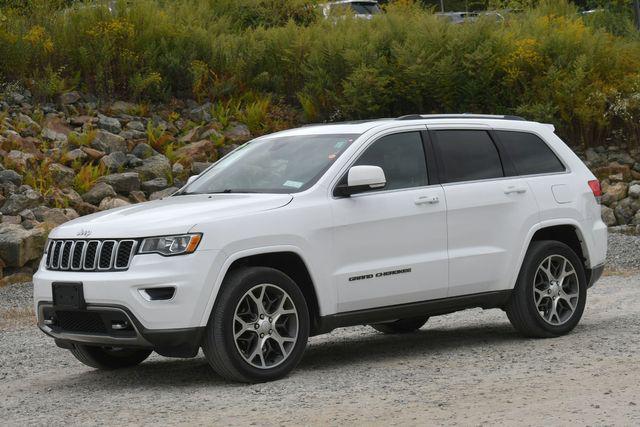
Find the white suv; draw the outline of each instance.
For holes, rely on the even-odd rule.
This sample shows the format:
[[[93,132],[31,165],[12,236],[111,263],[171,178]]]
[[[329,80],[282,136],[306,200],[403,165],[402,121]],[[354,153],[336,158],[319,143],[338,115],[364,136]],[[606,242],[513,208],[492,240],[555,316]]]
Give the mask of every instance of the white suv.
[[[34,281],[34,295],[39,327],[82,362],[95,368],[118,368],[140,363],[153,351],[166,356],[195,357],[201,347],[212,367],[222,376],[237,381],[264,381],[279,378],[291,371],[301,359],[309,336],[326,333],[338,327],[367,324],[384,333],[412,332],[423,326],[429,317],[474,307],[504,309],[516,330],[529,337],[555,337],[574,329],[584,310],[587,290],[601,275],[606,254],[607,230],[600,216],[600,184],[573,152],[554,133],[553,126],[525,121],[516,117],[467,115],[413,116],[392,119],[310,126],[259,137],[226,156],[169,198],[88,215],[54,229]]]

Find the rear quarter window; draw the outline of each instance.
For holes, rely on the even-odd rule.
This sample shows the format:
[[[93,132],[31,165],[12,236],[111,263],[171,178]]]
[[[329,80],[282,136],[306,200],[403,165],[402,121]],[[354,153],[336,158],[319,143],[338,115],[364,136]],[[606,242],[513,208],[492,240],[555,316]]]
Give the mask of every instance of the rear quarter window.
[[[514,131],[495,131],[502,145],[514,164],[516,170],[519,175],[528,175],[565,172],[565,167],[555,154],[543,140],[536,135],[530,133]]]

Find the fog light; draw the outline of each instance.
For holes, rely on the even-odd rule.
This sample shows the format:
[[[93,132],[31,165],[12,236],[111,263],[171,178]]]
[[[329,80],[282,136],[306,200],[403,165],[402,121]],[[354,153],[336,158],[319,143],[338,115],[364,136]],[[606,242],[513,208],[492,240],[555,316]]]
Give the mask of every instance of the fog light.
[[[112,324],[112,329],[117,330],[124,330],[129,328],[129,325],[127,321],[113,321]]]

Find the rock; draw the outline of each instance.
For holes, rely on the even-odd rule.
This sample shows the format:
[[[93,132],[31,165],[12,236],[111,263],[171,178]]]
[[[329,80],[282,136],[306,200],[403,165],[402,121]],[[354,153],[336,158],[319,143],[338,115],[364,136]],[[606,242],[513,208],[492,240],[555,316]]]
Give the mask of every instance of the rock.
[[[19,112],[16,118],[16,123],[18,123],[21,129],[20,134],[23,136],[30,136],[34,137],[41,133],[42,129],[41,126],[36,123],[32,118],[27,115]]]
[[[120,136],[105,130],[98,130],[94,139],[91,144],[92,148],[108,153],[110,153],[118,151],[125,152],[127,151],[127,145],[125,139]]]
[[[14,224],[18,225],[22,223],[22,218],[18,215],[2,215],[2,223],[5,224]]]
[[[190,119],[196,122],[210,122],[212,118],[211,113],[211,103],[208,102],[191,110],[190,110],[188,115]]]
[[[157,178],[143,182],[141,185],[143,191],[148,194],[156,192],[164,189],[168,187],[168,183],[166,178]]]
[[[174,187],[170,187],[163,190],[154,192],[150,195],[149,200],[156,200],[164,198],[169,196],[178,191],[178,188]]]
[[[83,163],[88,157],[88,155],[81,149],[74,149],[64,154],[62,161],[66,163],[69,164],[76,162]]]
[[[147,201],[145,194],[141,191],[132,191],[129,196],[129,200],[133,203],[141,203]]]
[[[640,197],[640,185],[638,184],[634,184],[629,187],[628,194],[631,198],[635,199],[639,199]]]
[[[165,178],[171,175],[171,162],[163,155],[159,154],[150,157],[143,160],[143,164],[135,169],[140,175],[143,180],[148,180],[161,177]]]
[[[180,148],[175,150],[175,154],[178,159],[182,159],[192,161],[206,161],[210,158],[215,157],[215,147],[212,141],[204,139],[200,141],[191,143]]]
[[[617,203],[614,209],[614,213],[618,224],[625,225],[629,224],[640,207],[640,202],[630,198],[626,198],[621,201]]]
[[[98,113],[98,125],[97,123],[98,128],[102,129],[108,132],[116,134],[120,133],[122,129],[120,121],[118,119],[99,114]]]
[[[33,190],[28,190],[23,193],[15,193],[10,195],[0,210],[3,215],[16,215],[23,210],[35,207],[41,204],[43,199],[41,194]]]
[[[110,172],[116,172],[125,166],[128,160],[127,155],[121,151],[117,151],[100,158],[100,164],[106,168]]]
[[[15,171],[10,169],[8,169],[0,171],[0,183],[3,183],[10,182],[17,186],[23,185],[22,184],[22,176]]]
[[[129,168],[135,168],[142,165],[143,161],[139,158],[132,154],[128,154],[126,155],[127,159],[126,166]]]
[[[41,257],[47,234],[45,230],[41,227],[36,227],[30,230],[26,230],[22,226],[13,224],[3,224],[0,227],[0,257],[8,267],[22,267],[30,261],[35,260]]]
[[[104,156],[106,152],[95,149],[88,147],[81,147],[80,149],[89,157],[93,160],[98,160]]]
[[[26,170],[27,166],[35,163],[36,159],[34,155],[32,154],[16,150],[11,150],[5,158],[5,166],[9,167],[14,166],[19,170]]]
[[[66,208],[65,209],[59,208],[48,208],[44,206],[37,207],[33,211],[36,220],[40,222],[45,222],[51,227],[55,227],[68,221],[79,217],[78,213],[74,209]]]
[[[173,176],[182,174],[184,170],[184,166],[180,163],[177,162],[173,164],[172,169]]]
[[[74,126],[85,127],[90,124],[97,123],[97,119],[95,117],[86,115],[82,115],[80,116],[74,116],[70,118],[70,124]]]
[[[151,146],[146,143],[138,143],[132,151],[132,154],[141,159],[145,159],[155,155],[159,154],[158,152],[154,150]]]
[[[98,209],[102,211],[105,210],[116,208],[129,205],[131,204],[127,201],[123,199],[116,197],[107,197],[101,201],[99,206]]]
[[[80,202],[73,202],[72,205],[75,210],[81,215],[88,215],[97,212],[98,210],[97,206],[94,205],[87,202],[82,201]]]
[[[614,202],[619,201],[627,197],[628,189],[628,185],[623,182],[617,182],[608,186],[607,186],[602,198],[602,202],[606,205],[610,205]]]
[[[622,152],[617,152],[610,155],[609,158],[610,161],[625,165],[633,165],[635,162],[633,158],[631,157],[629,153],[620,151]]]
[[[68,126],[64,120],[58,117],[51,117],[46,120],[41,132],[41,136],[45,139],[50,141],[67,142],[68,136],[71,130]]]
[[[251,136],[250,132],[247,126],[243,124],[236,124],[224,132],[224,136],[228,141],[235,142],[243,142],[249,140]]]
[[[610,208],[606,206],[602,206],[601,209],[602,209],[601,214],[603,222],[608,226],[614,226],[617,224],[617,220],[614,213],[613,209]]]
[[[196,126],[189,130],[186,134],[179,138],[179,142],[184,143],[188,143],[197,141],[199,138],[200,133],[203,131],[204,127],[202,126]]]
[[[203,132],[200,136],[201,139],[208,139],[214,141],[222,140],[223,136],[218,130],[213,127],[212,127],[207,130]]]
[[[141,132],[146,132],[146,128],[144,124],[140,121],[135,120],[127,123],[126,127],[130,130]]]
[[[120,173],[108,175],[103,177],[99,178],[98,182],[104,182],[112,186],[115,191],[120,194],[128,195],[131,191],[140,190],[140,177],[138,173],[134,172],[126,172],[124,173]]]
[[[135,104],[129,103],[131,102],[121,101],[115,101],[110,107],[110,109],[113,113],[118,114],[129,114],[133,111],[134,111],[136,107]]]
[[[56,163],[52,163],[49,167],[52,177],[56,185],[63,187],[68,187],[73,184],[76,173],[74,170],[66,166]]]
[[[112,186],[104,182],[97,182],[89,191],[82,195],[82,199],[87,202],[94,205],[98,205],[102,200],[108,197],[115,197],[117,194]]]
[[[77,91],[70,91],[72,92],[67,92],[60,95],[59,100],[60,104],[63,105],[67,105],[74,104],[80,100],[81,96]]]
[[[191,170],[192,174],[197,175],[201,174],[201,173],[209,167],[212,163],[206,162],[193,162],[191,168]]]
[[[19,215],[23,221],[26,220],[34,220],[35,222],[36,218],[35,215],[33,211],[29,209],[25,209],[19,213]]]
[[[133,130],[125,130],[120,133],[120,136],[127,140],[139,140],[148,138],[146,133]]]
[[[221,158],[225,156],[233,151],[239,147],[241,145],[235,144],[225,144],[225,145],[221,147],[218,149],[218,153],[220,157]]]

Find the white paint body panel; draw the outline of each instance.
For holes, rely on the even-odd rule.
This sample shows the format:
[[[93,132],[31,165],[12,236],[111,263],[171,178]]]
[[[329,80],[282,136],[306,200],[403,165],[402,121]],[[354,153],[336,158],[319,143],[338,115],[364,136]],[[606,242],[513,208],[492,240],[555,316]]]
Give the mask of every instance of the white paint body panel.
[[[87,302],[95,304],[117,304],[127,307],[147,329],[183,328],[206,325],[227,269],[236,260],[247,256],[271,252],[295,252],[304,261],[313,282],[321,315],[470,293],[512,288],[530,240],[538,229],[555,225],[572,225],[582,240],[587,266],[592,267],[603,264],[606,254],[606,227],[600,218],[600,208],[586,182],[594,177],[569,148],[545,125],[530,122],[486,119],[444,119],[427,120],[383,120],[364,123],[304,127],[277,133],[281,135],[356,133],[361,135],[310,189],[294,194],[234,194],[178,196],[94,214],[65,223],[51,232],[50,238],[76,238],[79,230],[91,230],[91,238],[136,238],[192,232],[202,232],[203,238],[195,253],[184,256],[135,255],[128,271],[83,273],[49,271],[42,265],[34,277],[34,303],[51,300],[51,283],[55,281],[82,281]],[[426,129],[427,125],[448,128],[471,126],[478,128],[516,130],[536,133],[546,141],[567,167],[567,173],[431,186],[412,189],[363,194],[347,199],[333,198],[332,189],[366,146],[383,135],[401,131]],[[169,284],[176,285],[176,297],[169,301],[145,301],[137,290],[142,286],[159,286]],[[411,267],[410,273],[352,282],[348,278],[358,275]],[[562,203],[558,203],[552,189],[562,185]],[[504,193],[512,186],[527,189],[524,193]]]

